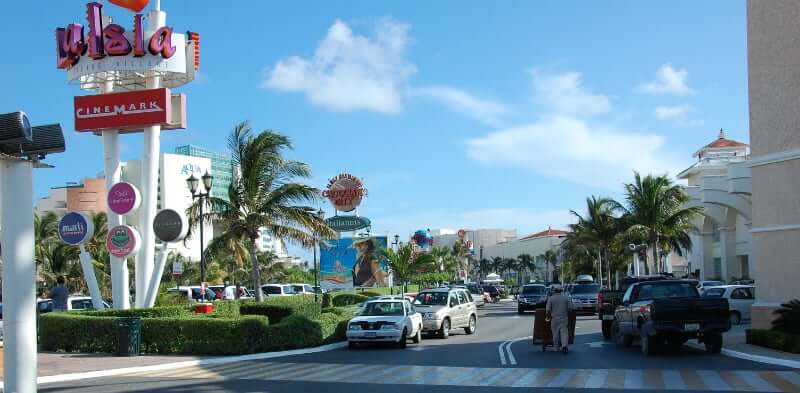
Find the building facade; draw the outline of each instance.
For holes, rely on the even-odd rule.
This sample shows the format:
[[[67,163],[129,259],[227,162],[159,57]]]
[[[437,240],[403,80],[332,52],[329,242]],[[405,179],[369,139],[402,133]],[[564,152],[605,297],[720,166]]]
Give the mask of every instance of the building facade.
[[[784,302],[798,297],[797,290],[800,273],[800,162],[800,112],[797,107],[800,95],[800,29],[797,18],[800,14],[800,2],[792,0],[748,0],[747,5],[748,32],[747,36],[751,157],[748,165],[752,173],[752,223],[750,230],[752,237],[752,274],[757,283],[756,302],[752,308],[752,327],[768,329],[774,316],[772,312]]]
[[[483,258],[491,260],[497,257],[504,258],[517,258],[522,255],[529,255],[534,259],[535,267],[532,271],[523,271],[517,273],[520,275],[518,281],[524,283],[535,281],[545,281],[550,282],[556,280],[559,275],[557,270],[554,266],[547,264],[542,256],[546,251],[551,250],[559,252],[561,244],[567,236],[568,232],[556,229],[549,228],[546,230],[528,235],[524,237],[516,239],[511,239],[488,246],[483,248]]]
[[[35,213],[40,214],[47,212],[53,212],[60,216],[72,211],[86,213],[91,215],[106,211],[106,194],[105,180],[102,176],[97,178],[86,178],[79,184],[68,184],[64,186],[56,187],[52,187],[49,191],[47,197],[40,198],[37,202],[35,208]]]
[[[228,201],[228,189],[234,177],[234,164],[230,157],[204,148],[192,145],[176,146],[175,154],[194,157],[208,158],[211,163],[211,168],[209,172],[214,178],[212,190],[212,196]],[[201,173],[194,176],[199,177],[205,173]]]
[[[691,199],[687,206],[703,207],[703,214],[694,221],[696,232],[690,235],[693,246],[689,256],[686,270],[697,275],[701,279],[733,281],[742,278],[750,278],[753,264],[751,227],[752,209],[751,197],[752,187],[749,164],[749,148],[747,144],[725,138],[724,130],[720,130],[717,139],[704,146],[693,155],[697,160],[693,165],[678,174],[678,178],[686,180],[688,184],[686,190]]]

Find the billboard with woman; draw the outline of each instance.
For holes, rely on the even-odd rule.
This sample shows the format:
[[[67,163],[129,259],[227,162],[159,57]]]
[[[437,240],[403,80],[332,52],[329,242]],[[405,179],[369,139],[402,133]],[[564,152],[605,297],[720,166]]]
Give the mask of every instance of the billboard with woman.
[[[380,255],[380,250],[387,247],[387,237],[342,238],[337,240],[332,240],[320,246],[320,284],[323,289],[349,289],[357,287],[383,287],[388,286],[388,273],[385,261]]]

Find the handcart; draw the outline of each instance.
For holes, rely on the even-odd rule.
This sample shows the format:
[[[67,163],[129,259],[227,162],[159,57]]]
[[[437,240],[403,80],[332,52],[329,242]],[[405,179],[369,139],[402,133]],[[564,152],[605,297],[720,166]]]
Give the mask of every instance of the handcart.
[[[532,345],[541,345],[542,351],[545,352],[548,346],[553,346],[553,339],[550,321],[546,320],[546,308],[536,308],[535,313]],[[576,320],[576,314],[574,311],[570,311],[568,320],[569,340],[569,345],[575,344],[574,343]]]

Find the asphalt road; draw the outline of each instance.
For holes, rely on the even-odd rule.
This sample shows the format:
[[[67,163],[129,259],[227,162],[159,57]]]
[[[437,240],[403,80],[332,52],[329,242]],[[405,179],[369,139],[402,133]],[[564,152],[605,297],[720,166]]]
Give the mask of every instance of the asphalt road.
[[[448,340],[425,337],[420,345],[411,344],[403,350],[385,346],[376,346],[354,350],[344,349],[312,354],[183,369],[117,377],[102,378],[42,386],[40,391],[55,392],[329,392],[337,393],[354,392],[386,393],[411,392],[480,392],[529,389],[533,387],[562,392],[575,392],[587,389],[600,392],[635,391],[759,391],[800,392],[800,375],[797,371],[699,351],[686,347],[679,351],[644,357],[637,346],[622,348],[601,339],[599,321],[594,317],[580,317],[576,329],[576,341],[568,355],[552,351],[542,352],[541,346],[534,346],[530,339],[533,323],[532,313],[521,316],[516,313],[515,303],[488,304],[481,309],[477,333],[471,336],[456,330]]]

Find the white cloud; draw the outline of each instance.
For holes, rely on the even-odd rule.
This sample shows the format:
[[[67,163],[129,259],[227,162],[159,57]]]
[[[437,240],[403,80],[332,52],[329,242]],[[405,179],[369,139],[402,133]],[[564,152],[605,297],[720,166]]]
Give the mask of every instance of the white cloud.
[[[670,64],[664,64],[658,71],[655,81],[644,83],[639,86],[640,91],[653,94],[670,94],[682,96],[696,93],[687,85],[688,71],[684,68],[676,69]]]
[[[486,124],[495,125],[498,123],[500,118],[510,112],[509,108],[504,104],[498,101],[477,97],[463,90],[447,86],[429,86],[431,87],[417,88],[410,90],[411,95],[427,98],[438,102],[452,110],[462,114],[476,119]]]
[[[536,98],[556,113],[568,115],[583,115],[588,116],[607,113],[611,110],[610,100],[604,95],[591,93],[582,86],[581,74],[575,72],[557,73],[545,73],[535,68],[528,71],[533,78],[533,87]]]
[[[536,122],[493,132],[483,137],[467,140],[469,157],[486,165],[517,167],[533,171],[544,176],[561,178],[572,182],[619,191],[621,184],[631,179],[633,170],[645,173],[662,174],[667,172],[675,174],[679,167],[673,159],[664,153],[664,137],[620,130],[568,116],[554,115]]]
[[[346,23],[337,20],[330,28],[310,59],[294,56],[279,61],[266,71],[262,87],[291,92],[302,92],[311,103],[333,111],[345,111],[366,110],[390,114],[402,111],[402,91],[408,78],[416,72],[416,67],[406,59],[406,52],[409,42],[409,25],[390,20],[384,20],[379,23],[371,37],[356,35]]]
[[[684,105],[677,105],[675,106],[658,106],[654,109],[654,113],[655,117],[661,120],[677,119],[681,119],[685,117],[685,115],[693,110],[692,106]]]

